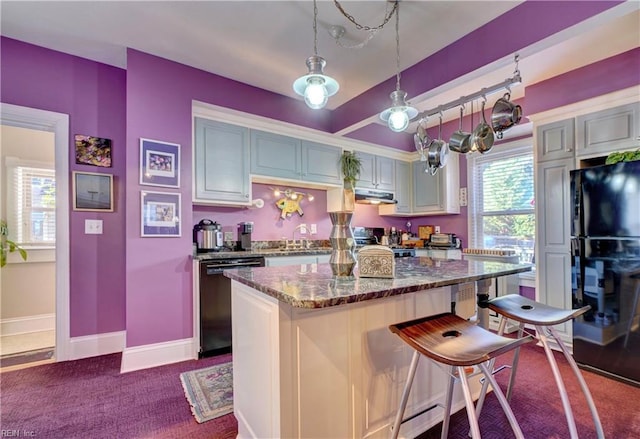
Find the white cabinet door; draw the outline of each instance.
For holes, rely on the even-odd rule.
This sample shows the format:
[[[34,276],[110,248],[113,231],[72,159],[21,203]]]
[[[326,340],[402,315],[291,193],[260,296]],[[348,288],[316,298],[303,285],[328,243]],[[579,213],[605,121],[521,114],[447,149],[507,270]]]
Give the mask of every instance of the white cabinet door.
[[[194,203],[211,204],[222,204],[249,205],[251,201],[251,186],[249,170],[249,130],[243,127],[201,118],[195,118],[194,168]]]
[[[611,152],[637,148],[640,134],[640,103],[636,102],[592,113],[577,117],[577,156],[600,154],[607,154]]]
[[[537,168],[536,199],[536,229],[538,253],[536,257],[536,263],[539,280],[538,287],[536,292],[538,300],[549,305],[566,309],[572,309],[570,245],[570,187],[569,183],[570,171],[573,167],[573,158],[558,161],[539,164]],[[571,344],[571,323],[556,327],[566,340]]]
[[[559,159],[572,158],[574,153],[574,130],[575,126],[574,119],[572,118],[539,126],[536,130],[537,160],[540,162]]]

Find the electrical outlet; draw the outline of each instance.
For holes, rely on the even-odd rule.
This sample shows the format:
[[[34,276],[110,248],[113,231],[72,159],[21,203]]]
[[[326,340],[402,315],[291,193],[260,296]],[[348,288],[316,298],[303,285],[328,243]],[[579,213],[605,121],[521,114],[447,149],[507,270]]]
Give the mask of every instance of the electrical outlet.
[[[310,227],[310,234],[315,235],[313,234],[317,234],[317,224],[311,224]]]
[[[467,206],[468,202],[467,195],[467,188],[465,187],[459,189],[459,205],[463,207],[463,206]]]
[[[440,226],[434,226],[434,232],[435,234],[439,234],[440,232]]]
[[[233,241],[233,232],[224,232],[224,240],[227,241]]]
[[[307,233],[307,228],[306,224],[301,224],[300,227],[300,234],[304,234],[303,235]]]
[[[103,232],[103,221],[101,220],[92,220],[86,219],[85,222],[85,234],[102,234]]]

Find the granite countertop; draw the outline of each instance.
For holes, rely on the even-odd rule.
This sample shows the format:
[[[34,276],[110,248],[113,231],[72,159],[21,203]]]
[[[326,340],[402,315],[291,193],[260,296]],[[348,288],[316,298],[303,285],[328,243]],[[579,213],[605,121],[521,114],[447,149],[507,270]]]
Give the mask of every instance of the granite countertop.
[[[331,254],[332,250],[330,247],[318,247],[306,249],[302,248],[297,249],[293,248],[287,249],[271,248],[259,249],[255,249],[243,251],[224,251],[205,253],[194,255],[192,259],[197,260],[226,259],[231,258],[253,256],[273,257],[290,256],[319,255],[327,255]]]
[[[225,270],[224,275],[294,307],[303,308],[321,308],[363,301],[495,277],[529,271],[534,267],[530,264],[513,264],[489,261],[449,260],[424,257],[396,258],[395,279],[373,278],[359,278],[357,267],[352,277],[334,278],[329,264],[305,264],[292,266],[244,268]]]

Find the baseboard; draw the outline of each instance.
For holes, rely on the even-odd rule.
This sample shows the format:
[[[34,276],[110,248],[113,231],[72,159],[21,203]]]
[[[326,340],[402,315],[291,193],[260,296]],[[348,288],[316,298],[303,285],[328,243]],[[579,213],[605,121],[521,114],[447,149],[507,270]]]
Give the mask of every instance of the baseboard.
[[[126,331],[121,331],[109,333],[99,334],[77,337],[72,337],[69,342],[69,360],[74,360],[110,354],[123,351],[125,345],[126,335]]]
[[[52,330],[55,330],[56,323],[55,320],[55,314],[43,314],[38,315],[14,318],[0,320],[0,333],[2,336],[6,336],[37,332]]]
[[[193,345],[194,341],[192,338],[185,339],[127,348],[123,351],[121,367],[121,373],[125,373],[173,363],[195,359],[194,354],[195,350]]]

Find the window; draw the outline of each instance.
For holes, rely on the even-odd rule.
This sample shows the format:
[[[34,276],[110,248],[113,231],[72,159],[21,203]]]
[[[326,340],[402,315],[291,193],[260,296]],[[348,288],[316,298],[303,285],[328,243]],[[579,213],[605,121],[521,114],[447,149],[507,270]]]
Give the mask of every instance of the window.
[[[522,262],[533,262],[535,235],[534,163],[532,145],[528,145],[519,147],[507,147],[501,145],[502,149],[496,148],[486,155],[474,155],[468,160],[470,193],[469,211],[470,247],[515,250]]]
[[[52,165],[7,158],[7,163],[9,182],[8,187],[9,191],[7,208],[9,215],[8,219],[10,232],[14,240],[21,245],[55,245],[55,189],[56,185],[55,172]]]

